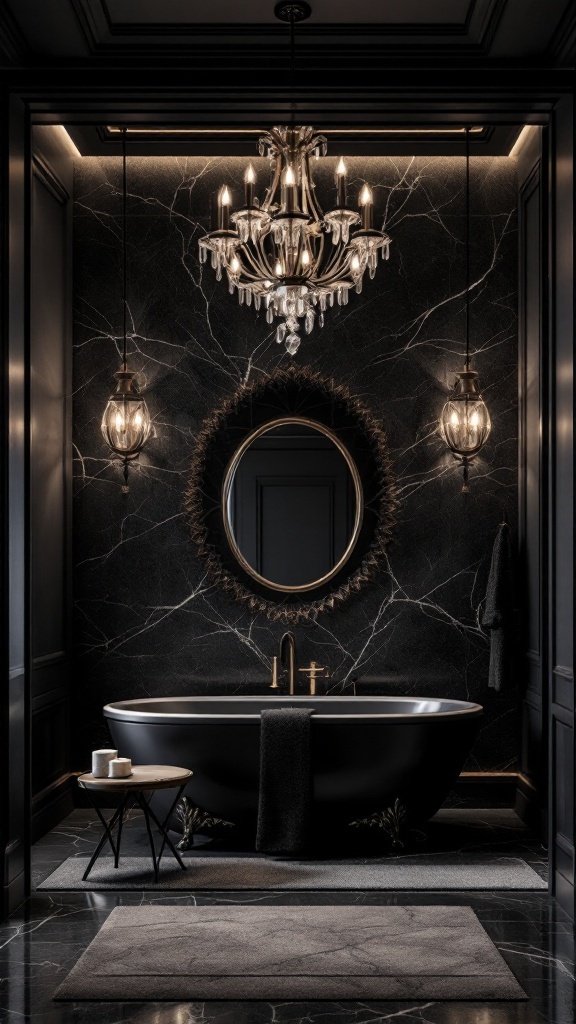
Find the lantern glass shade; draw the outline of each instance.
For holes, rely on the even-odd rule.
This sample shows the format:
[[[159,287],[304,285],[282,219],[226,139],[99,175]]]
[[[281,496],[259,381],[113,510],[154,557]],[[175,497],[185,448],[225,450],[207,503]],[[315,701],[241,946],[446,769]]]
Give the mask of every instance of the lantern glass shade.
[[[111,395],[104,412],[101,428],[104,439],[109,447],[115,454],[128,458],[135,458],[143,448],[151,432],[151,419],[145,400],[139,392],[134,379],[135,374],[129,371],[121,372],[115,374],[118,382],[115,392]]]
[[[452,394],[444,406],[441,419],[441,428],[445,441],[455,456],[471,458],[478,454],[488,438],[491,428],[490,414],[477,388],[476,381],[477,374],[472,371],[467,371],[460,374]]]

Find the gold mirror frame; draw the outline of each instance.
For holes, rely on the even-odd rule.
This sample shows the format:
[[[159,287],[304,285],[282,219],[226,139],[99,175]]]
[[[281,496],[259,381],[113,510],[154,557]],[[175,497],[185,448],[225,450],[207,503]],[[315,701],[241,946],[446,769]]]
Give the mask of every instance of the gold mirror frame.
[[[362,523],[364,506],[362,485],[357,467],[348,450],[331,429],[319,422],[305,417],[291,416],[276,419],[262,424],[245,439],[233,455],[227,468],[222,489],[222,515],[227,539],[234,556],[248,575],[267,588],[285,593],[304,593],[325,585],[340,572],[348,560],[358,539]],[[263,577],[247,562],[239,548],[231,528],[228,510],[229,499],[235,473],[244,454],[255,440],[277,427],[296,424],[314,429],[329,439],[341,453],[348,467],[354,484],[356,504],[352,536],[343,554],[332,570],[321,578],[302,585],[280,585]]]
[[[249,613],[265,615],[270,621],[293,625],[316,620],[319,614],[334,610],[377,578],[387,559],[387,550],[393,534],[398,506],[397,490],[392,473],[387,437],[378,418],[346,386],[307,367],[292,364],[244,382],[209,413],[200,426],[195,439],[195,448],[184,498],[184,513],[200,562],[210,581],[232,599],[242,604]],[[335,576],[333,587],[320,588],[301,601],[286,591],[284,602],[278,592],[260,584],[242,568],[233,555],[226,537],[222,514],[222,483],[230,458],[229,453],[222,463],[222,475],[217,486],[212,471],[213,449],[241,412],[263,398],[281,414],[287,411],[282,389],[295,387],[305,395],[318,394],[331,406],[338,406],[363,435],[373,464],[369,506],[364,483],[363,490],[364,515],[360,535],[350,557],[355,564],[347,575]],[[365,548],[359,546],[367,527],[367,508],[374,524]],[[292,419],[299,411],[294,408]]]

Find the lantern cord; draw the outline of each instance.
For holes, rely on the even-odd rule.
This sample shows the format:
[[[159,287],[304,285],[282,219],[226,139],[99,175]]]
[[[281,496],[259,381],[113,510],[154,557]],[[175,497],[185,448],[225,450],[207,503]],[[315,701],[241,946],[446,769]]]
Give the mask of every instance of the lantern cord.
[[[122,129],[122,188],[123,192],[122,211],[123,266],[123,361],[122,368],[125,373],[127,369],[127,248],[126,227],[127,219],[126,215],[127,193],[126,150],[126,135],[127,129],[125,125]]]
[[[462,459],[462,472],[463,476],[462,493],[465,494],[469,493],[469,459],[465,455]]]
[[[466,172],[465,195],[465,269],[466,287],[465,310],[465,335],[466,349],[465,368],[468,372],[470,361],[470,340],[469,333],[470,313],[469,306],[470,300],[469,296],[470,284],[470,260],[469,247],[470,241],[469,237],[470,233],[470,169],[469,171],[470,158],[469,125],[465,127],[466,148]]]
[[[290,14],[290,62],[291,66],[290,71],[291,112],[291,125],[294,129],[295,119],[295,103],[294,99],[295,81],[296,76],[295,73],[295,13],[293,9]]]
[[[127,372],[127,234],[126,230],[127,222],[126,210],[127,202],[127,180],[126,157],[126,137],[127,129],[125,125],[122,129],[122,230],[123,252],[123,354],[122,371]],[[123,494],[129,493],[129,459],[124,458],[123,475],[124,483],[122,489]],[[126,400],[123,405],[126,406]]]

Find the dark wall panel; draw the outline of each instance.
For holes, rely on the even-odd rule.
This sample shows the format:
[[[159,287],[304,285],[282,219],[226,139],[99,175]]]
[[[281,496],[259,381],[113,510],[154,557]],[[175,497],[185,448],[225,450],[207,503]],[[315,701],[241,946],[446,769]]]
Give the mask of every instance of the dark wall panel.
[[[71,203],[70,157],[67,166],[56,144],[55,130],[46,129],[35,132],[31,202],[30,425],[30,511],[31,549],[30,554],[32,747],[31,751],[33,838],[60,818],[63,809],[62,790],[68,788],[70,760],[69,675],[70,665],[71,545],[71,298],[70,279],[71,257]],[[50,803],[54,809],[54,819],[50,821]]]
[[[523,667],[521,691],[522,711],[521,777],[516,810],[532,825],[545,832],[547,796],[547,741],[545,717],[547,703],[544,682],[545,650],[545,586],[546,509],[543,495],[547,460],[547,439],[546,398],[547,360],[546,337],[543,310],[543,276],[545,272],[545,243],[542,171],[542,130],[534,127],[518,159],[519,185],[519,382],[520,402],[519,485],[519,547],[522,585],[521,630]]]
[[[28,496],[27,481],[28,447],[27,415],[28,409],[28,372],[26,354],[26,243],[28,220],[25,143],[27,127],[24,103],[15,95],[3,107],[2,139],[4,144],[0,149],[0,195],[3,229],[0,233],[0,343],[2,347],[2,364],[7,373],[2,382],[4,400],[0,404],[2,423],[2,457],[0,461],[0,479],[2,486],[2,520],[0,534],[0,559],[2,571],[0,630],[0,769],[2,780],[0,788],[0,876],[2,880],[1,917],[15,909],[27,893],[29,821],[28,814],[29,763],[28,640],[27,586],[28,564]]]
[[[34,608],[32,638],[32,657],[36,658],[64,650],[66,614],[66,560],[63,556],[65,551],[66,511],[66,404],[67,318],[65,284],[67,273],[66,230],[66,204],[51,187],[45,175],[38,167],[33,177],[32,212],[34,228],[31,270],[33,297],[31,313],[31,442],[33,457],[33,472],[31,498],[31,529],[33,573],[37,584],[33,594]]]
[[[550,311],[550,432],[551,460],[549,482],[549,502],[550,536],[548,554],[550,568],[547,673],[550,689],[549,731],[554,771],[551,778],[550,793],[550,817],[551,861],[554,889],[564,908],[575,917],[575,813],[573,785],[575,732],[574,725],[574,677],[573,654],[575,566],[574,561],[574,285],[573,184],[573,99],[567,96],[558,104],[552,125],[550,175],[554,199],[550,221],[550,249],[554,283]]]

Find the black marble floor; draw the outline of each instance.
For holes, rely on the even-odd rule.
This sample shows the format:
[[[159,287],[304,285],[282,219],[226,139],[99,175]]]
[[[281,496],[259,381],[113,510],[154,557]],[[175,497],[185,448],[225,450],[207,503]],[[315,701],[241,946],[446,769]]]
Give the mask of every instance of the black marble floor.
[[[115,1024],[121,1022],[143,1024],[371,1024],[388,1021],[417,1024],[573,1024],[575,1013],[573,926],[545,892],[522,893],[342,892],[242,892],[171,895],[151,892],[35,894],[0,930],[0,972],[3,979],[0,1007],[0,1022],[29,1021],[38,1024]],[[274,1003],[213,1001],[205,1004],[145,1003],[56,1004],[50,997],[115,906],[152,904],[181,905],[248,904],[256,902],[279,907],[298,904],[433,905],[470,905],[530,998],[526,1003],[416,1002]],[[451,834],[479,847],[524,849],[534,868],[544,870],[543,852],[510,817],[496,820],[494,812],[474,812],[476,820],[448,821],[448,830],[435,821],[430,831],[441,833],[427,840],[433,847],[445,845]],[[34,848],[34,873],[37,881],[49,874],[67,855],[88,853],[98,833],[90,812],[76,812]],[[142,836],[138,819],[134,816],[126,828],[126,852],[142,852]]]
[[[339,837],[339,846],[325,851],[331,859],[339,857],[385,855],[389,859],[405,859],[410,862],[419,857],[428,864],[441,863],[444,853],[459,853],[464,862],[468,855],[485,857],[487,861],[509,857],[522,858],[543,878],[547,878],[547,851],[511,809],[483,808],[442,809],[423,829],[412,829],[403,835],[404,847],[392,852],[384,837],[374,829],[351,829],[346,836]],[[32,883],[35,888],[68,857],[90,855],[103,831],[93,810],[77,809],[34,846],[32,856]],[[254,854],[248,842],[231,829],[216,829],[212,835],[197,837],[193,853],[215,853]],[[130,811],[123,829],[122,850],[126,856],[149,856],[148,842],[140,811]]]

